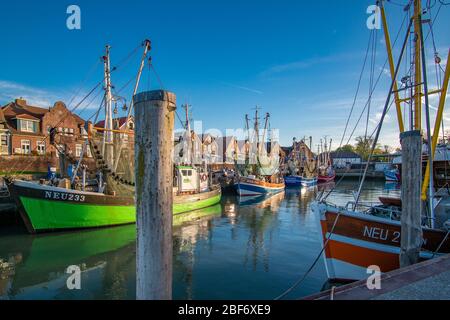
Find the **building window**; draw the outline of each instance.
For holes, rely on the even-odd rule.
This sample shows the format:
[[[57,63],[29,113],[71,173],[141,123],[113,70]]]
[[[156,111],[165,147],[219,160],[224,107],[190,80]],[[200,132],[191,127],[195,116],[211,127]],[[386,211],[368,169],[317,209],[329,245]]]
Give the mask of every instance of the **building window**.
[[[36,146],[37,144],[37,153],[41,155],[44,155],[46,151],[45,142],[43,141],[37,141]]]
[[[30,154],[31,152],[31,145],[30,140],[21,140],[21,153],[24,154]]]
[[[20,122],[20,130],[26,132],[36,132],[36,122],[34,121],[29,120],[25,120],[21,119]]]
[[[89,146],[87,146],[86,151],[87,157],[92,158],[92,155],[91,150]]]
[[[2,134],[1,136],[0,134],[0,153],[3,154],[8,154],[9,152],[9,147],[8,136],[6,134]]]
[[[82,145],[80,144],[76,144],[75,152],[75,156],[78,157],[80,157],[82,152]]]

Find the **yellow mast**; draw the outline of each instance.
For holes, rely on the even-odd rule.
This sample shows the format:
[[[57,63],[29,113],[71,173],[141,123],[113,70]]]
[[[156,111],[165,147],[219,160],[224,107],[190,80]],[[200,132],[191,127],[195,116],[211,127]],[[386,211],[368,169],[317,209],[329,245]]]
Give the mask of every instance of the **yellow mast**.
[[[434,159],[434,156],[438,140],[440,128],[442,121],[443,114],[446,98],[448,87],[450,75],[450,49],[449,49],[446,68],[443,81],[442,89],[438,90],[441,94],[437,113],[436,118],[432,139],[432,153]],[[422,188],[422,200],[426,201],[427,197],[427,189],[429,184],[430,170],[430,161],[428,161],[425,174],[424,181]]]
[[[421,43],[420,39],[421,21],[421,0],[414,0],[414,35],[415,46],[414,63],[415,71],[414,92],[414,130],[421,130],[422,112],[422,105],[421,101],[422,97],[422,90],[421,55]]]
[[[379,6],[380,7],[383,26],[388,58],[390,69],[391,77],[394,78],[395,72],[395,65],[392,52],[392,48],[390,36],[387,21],[384,5],[383,1],[380,1]],[[402,113],[401,106],[401,101],[399,96],[397,80],[396,82],[395,80],[393,89],[394,91],[394,97],[396,105],[397,117],[399,129],[400,133],[404,132],[404,126]]]

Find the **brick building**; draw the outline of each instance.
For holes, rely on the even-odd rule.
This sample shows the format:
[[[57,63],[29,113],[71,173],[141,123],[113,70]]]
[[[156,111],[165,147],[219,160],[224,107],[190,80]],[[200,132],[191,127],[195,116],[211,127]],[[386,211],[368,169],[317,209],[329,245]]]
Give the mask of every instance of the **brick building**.
[[[85,135],[84,120],[69,111],[63,102],[56,102],[53,107],[47,108],[43,108],[29,105],[25,99],[17,99],[14,101],[0,108],[0,135],[1,147],[0,151],[2,155],[28,155],[58,157],[58,153],[56,149],[50,142],[50,131],[53,127],[55,131],[55,143],[63,150],[75,157],[79,157],[82,149]]]

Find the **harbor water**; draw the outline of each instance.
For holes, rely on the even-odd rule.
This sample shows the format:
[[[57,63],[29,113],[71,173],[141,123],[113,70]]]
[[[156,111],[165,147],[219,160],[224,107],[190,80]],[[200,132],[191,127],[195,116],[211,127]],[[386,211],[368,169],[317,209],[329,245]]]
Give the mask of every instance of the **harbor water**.
[[[283,193],[264,199],[246,199],[231,195],[224,195],[221,204],[204,210],[176,216],[174,220],[173,241],[174,254],[173,265],[173,299],[273,299],[287,289],[307,271],[321,250],[320,234],[318,219],[309,209],[318,192],[332,188],[334,183],[309,189],[288,189]],[[30,235],[20,226],[0,227],[0,299],[135,299],[135,225],[124,226],[86,231]],[[286,299],[297,299],[320,291],[327,286],[327,275],[321,259],[302,284],[288,295]],[[378,181],[367,182],[361,198],[362,202],[376,202],[379,196],[399,196],[398,186]],[[348,180],[340,183],[327,200],[342,205],[353,200],[352,192],[357,188],[358,180]],[[65,269],[74,264],[81,268],[81,289],[69,290],[66,283],[69,276]]]

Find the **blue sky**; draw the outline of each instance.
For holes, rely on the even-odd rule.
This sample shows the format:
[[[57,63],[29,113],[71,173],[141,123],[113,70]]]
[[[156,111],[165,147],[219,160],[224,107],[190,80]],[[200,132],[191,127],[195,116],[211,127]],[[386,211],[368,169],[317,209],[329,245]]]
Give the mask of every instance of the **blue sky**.
[[[239,128],[243,126],[245,113],[251,113],[255,105],[261,106],[263,112],[271,112],[271,128],[280,128],[281,143],[289,145],[293,137],[313,136],[316,144],[324,135],[331,136],[338,146],[354,96],[370,33],[366,25],[367,7],[375,1],[357,0],[329,1],[270,1],[266,0],[168,1],[81,1],[29,1],[1,2],[0,9],[2,50],[0,50],[0,104],[4,104],[21,95],[44,108],[59,99],[68,102],[81,87],[77,102],[103,75],[99,58],[103,53],[105,43],[112,46],[111,58],[114,66],[145,38],[152,39],[152,57],[155,68],[165,88],[176,93],[179,106],[185,103],[192,105],[193,118],[203,121],[203,128]],[[434,27],[437,47],[445,66],[446,55],[450,44],[450,6],[443,6],[440,11]],[[369,132],[373,130],[386,96],[389,76],[384,74],[374,95],[369,124]],[[113,74],[113,82],[117,89],[121,87],[137,72],[140,51],[124,67]],[[402,0],[386,4],[391,34],[394,39],[403,19]],[[395,113],[390,112],[381,140],[383,144],[398,145]],[[71,3],[81,7],[81,30],[67,30],[66,25],[66,9]],[[353,126],[367,99],[369,74],[365,72],[351,127]],[[382,33],[378,31],[375,74],[381,73],[386,56]],[[145,71],[143,75],[140,90],[159,88],[156,76]],[[81,115],[87,119],[95,110],[100,99],[94,101]],[[354,134],[363,134],[365,130],[365,119]],[[131,90],[130,86],[120,94],[130,99]],[[440,5],[438,1],[431,11],[434,16]],[[428,55],[429,60],[433,58],[431,49]],[[436,77],[430,69],[430,78]],[[397,56],[399,40],[395,50]]]

